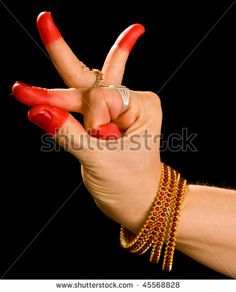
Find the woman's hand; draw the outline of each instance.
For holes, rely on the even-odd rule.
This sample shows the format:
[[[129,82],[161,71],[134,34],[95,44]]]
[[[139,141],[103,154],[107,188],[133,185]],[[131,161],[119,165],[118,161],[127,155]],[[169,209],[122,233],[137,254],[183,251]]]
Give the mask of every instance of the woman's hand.
[[[126,112],[120,115],[122,107],[122,102],[120,94],[116,89],[107,87],[91,88],[95,81],[94,73],[78,60],[64,41],[48,13],[42,13],[38,19],[38,26],[41,37],[58,71],[68,85],[73,87],[69,89],[56,89],[50,90],[29,86],[18,82],[13,87],[13,92],[17,99],[30,106],[34,106],[29,112],[29,119],[54,137],[56,141],[81,161],[83,180],[98,206],[106,215],[135,232],[140,228],[154,199],[161,175],[161,165],[159,149],[162,115],[160,101],[156,94],[148,92],[137,92],[131,91],[131,98],[129,106]],[[121,84],[126,61],[133,45],[143,30],[142,26],[134,25],[127,29],[117,40],[108,55],[103,67],[104,84]],[[88,131],[95,135],[107,130],[106,134],[111,132],[113,126],[121,128],[126,134],[117,140],[101,140],[88,135]],[[70,111],[78,112],[84,115],[84,127],[67,112]]]
[[[52,104],[65,110],[78,112],[81,106],[74,93],[76,88],[89,88],[93,86],[96,80],[94,72],[90,69],[76,57],[61,35],[52,18],[51,13],[47,12],[42,12],[37,19],[37,26],[42,40],[56,68],[68,87],[74,88],[70,93],[62,90],[44,90],[41,88],[35,88],[19,82],[16,82],[13,87],[13,93],[18,100],[30,106],[33,106],[39,104]],[[145,30],[143,26],[139,24],[134,24],[126,29],[117,39],[106,57],[102,70],[104,78],[103,83],[117,85],[121,84],[126,64],[129,54],[138,38],[143,34]],[[108,125],[103,130],[102,132],[104,136],[100,138],[106,139],[106,134],[114,134],[119,138],[120,134],[118,127],[114,124]]]

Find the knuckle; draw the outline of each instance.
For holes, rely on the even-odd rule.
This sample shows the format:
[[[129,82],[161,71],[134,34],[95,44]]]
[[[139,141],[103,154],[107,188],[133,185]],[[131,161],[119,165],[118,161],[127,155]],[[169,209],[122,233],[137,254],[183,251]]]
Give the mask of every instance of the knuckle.
[[[88,104],[92,104],[97,101],[100,100],[102,100],[104,96],[104,94],[102,94],[102,88],[91,88],[85,95],[83,98],[86,103]]]
[[[87,95],[89,99],[95,99],[100,98],[104,95],[103,88],[99,87],[95,87],[97,88],[92,88],[88,91]]]
[[[145,92],[145,100],[148,104],[149,106],[154,107],[156,108],[154,109],[161,109],[161,102],[160,98],[156,93],[149,91],[147,92]]]
[[[147,93],[149,99],[153,100],[155,102],[160,102],[160,98],[159,97],[156,93],[149,91]]]
[[[150,120],[158,118],[157,117],[157,116],[162,119],[162,113],[161,102],[159,96],[153,92],[147,91],[149,92],[143,92],[142,97],[143,104],[144,114],[148,115],[148,117]]]

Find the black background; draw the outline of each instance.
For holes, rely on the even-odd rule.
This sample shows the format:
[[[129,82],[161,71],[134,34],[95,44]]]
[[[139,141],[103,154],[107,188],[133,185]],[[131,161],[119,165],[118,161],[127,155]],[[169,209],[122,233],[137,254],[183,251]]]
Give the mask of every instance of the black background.
[[[67,153],[44,153],[40,151],[42,131],[27,121],[27,108],[14,100],[10,94],[13,83],[18,80],[29,84],[52,88],[65,86],[50,62],[4,7],[0,2],[1,58],[0,74],[1,170],[1,192],[0,215],[1,232],[0,263],[0,274],[3,274],[77,186],[81,179],[79,162]],[[146,28],[146,33],[139,41],[129,59],[125,76],[124,83],[133,89],[158,91],[172,73],[225,11],[232,1],[124,1],[74,1],[70,0],[36,1],[5,1],[4,2],[37,43],[42,47],[35,23],[38,13],[45,10],[51,11],[63,35],[80,59],[92,68],[100,68],[107,52],[118,34],[126,27],[133,23],[142,23]],[[190,182],[198,182],[221,186],[236,187],[234,166],[236,161],[234,152],[235,118],[234,100],[235,96],[235,7],[233,7],[214,29],[178,72],[160,92],[164,114],[163,131],[164,136],[175,131],[180,133],[182,127],[188,128],[189,132],[198,134],[195,144],[199,152],[172,153],[165,151],[162,155],[163,160],[182,172]],[[119,225],[109,220],[97,209],[85,187],[82,186],[4,277],[9,278],[49,278],[80,279],[139,278],[154,279],[169,278],[182,279],[227,278],[176,252],[173,273],[162,273],[159,266],[154,266],[148,263],[148,257],[135,257],[122,250],[119,245]]]

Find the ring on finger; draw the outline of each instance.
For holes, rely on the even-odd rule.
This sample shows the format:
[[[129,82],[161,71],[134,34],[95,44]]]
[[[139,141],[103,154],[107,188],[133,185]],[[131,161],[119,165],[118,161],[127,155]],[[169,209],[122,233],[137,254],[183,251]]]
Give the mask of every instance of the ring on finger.
[[[93,85],[92,84],[92,88],[96,88],[100,86],[100,83],[103,79],[103,74],[100,70],[96,69],[92,69],[92,72],[94,72],[96,79]]]
[[[119,92],[122,99],[122,107],[120,115],[121,114],[122,114],[127,110],[129,105],[130,99],[131,96],[130,91],[126,86],[120,85],[108,85],[110,86],[106,86],[104,87],[112,88],[116,89]]]

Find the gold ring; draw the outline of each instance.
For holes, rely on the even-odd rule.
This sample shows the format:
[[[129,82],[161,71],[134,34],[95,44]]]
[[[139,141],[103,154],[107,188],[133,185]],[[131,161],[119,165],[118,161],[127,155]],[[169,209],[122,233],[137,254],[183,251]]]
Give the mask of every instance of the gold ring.
[[[100,80],[101,82],[103,79],[103,74],[100,70],[96,69],[92,69],[92,72],[94,72],[96,77],[96,79],[92,87],[94,88],[99,87]]]

